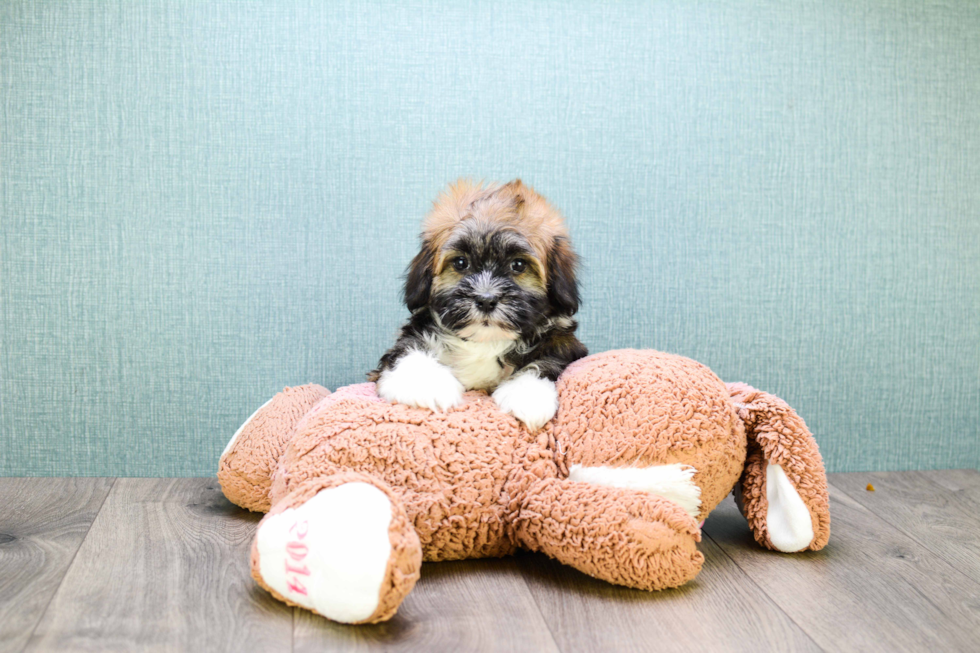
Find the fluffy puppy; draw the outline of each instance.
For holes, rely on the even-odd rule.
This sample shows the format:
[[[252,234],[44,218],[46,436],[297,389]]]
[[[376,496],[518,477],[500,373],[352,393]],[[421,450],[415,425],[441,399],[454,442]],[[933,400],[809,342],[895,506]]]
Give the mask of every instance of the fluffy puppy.
[[[567,365],[588,353],[575,335],[579,297],[576,279],[577,258],[560,214],[542,197],[517,179],[505,185],[474,183],[460,179],[439,196],[423,225],[421,249],[408,267],[403,298],[412,314],[393,347],[385,353],[368,378],[377,382],[378,394],[388,401],[441,410],[460,403],[464,389],[489,390],[500,408],[523,422],[533,432],[553,417],[559,405],[554,382]]]

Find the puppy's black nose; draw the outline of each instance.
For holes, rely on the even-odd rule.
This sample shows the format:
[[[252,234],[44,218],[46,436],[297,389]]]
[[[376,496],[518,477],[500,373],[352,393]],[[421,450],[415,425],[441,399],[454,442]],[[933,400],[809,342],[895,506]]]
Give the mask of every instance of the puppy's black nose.
[[[483,312],[488,314],[493,311],[498,303],[498,298],[492,295],[479,295],[475,297],[475,302],[478,308]]]

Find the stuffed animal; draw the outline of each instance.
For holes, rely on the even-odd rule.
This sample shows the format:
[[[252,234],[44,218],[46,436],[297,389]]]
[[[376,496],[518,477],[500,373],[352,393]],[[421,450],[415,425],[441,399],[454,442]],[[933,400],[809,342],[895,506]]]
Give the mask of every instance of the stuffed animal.
[[[702,564],[699,523],[732,489],[759,545],[784,552],[821,549],[828,541],[830,524],[826,475],[816,443],[801,418],[780,399],[742,384],[725,384],[706,367],[687,358],[648,350],[617,350],[589,356],[570,365],[557,382],[560,404],[555,418],[536,433],[499,409],[485,392],[466,392],[464,403],[443,412],[388,403],[377,396],[373,382],[349,386],[332,393],[316,384],[284,389],[253,414],[235,434],[220,459],[218,477],[226,496],[240,507],[269,513],[258,523],[250,565],[255,580],[279,599],[347,624],[389,620],[419,578],[421,562],[503,556],[522,548],[544,553],[587,574],[620,585],[646,590],[676,587],[695,577]]]

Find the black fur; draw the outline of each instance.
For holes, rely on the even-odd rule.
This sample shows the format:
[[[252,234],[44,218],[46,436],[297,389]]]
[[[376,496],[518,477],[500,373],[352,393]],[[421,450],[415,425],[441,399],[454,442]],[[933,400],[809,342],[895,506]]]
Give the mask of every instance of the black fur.
[[[555,310],[571,316],[577,313],[579,306],[579,296],[576,277],[578,262],[577,256],[571,248],[570,243],[560,237],[549,253],[548,265],[551,276],[548,286],[548,298]]]
[[[433,255],[431,248],[427,243],[423,242],[421,250],[413,259],[408,268],[404,288],[404,302],[412,313],[428,304],[430,291],[433,277],[432,273]]]

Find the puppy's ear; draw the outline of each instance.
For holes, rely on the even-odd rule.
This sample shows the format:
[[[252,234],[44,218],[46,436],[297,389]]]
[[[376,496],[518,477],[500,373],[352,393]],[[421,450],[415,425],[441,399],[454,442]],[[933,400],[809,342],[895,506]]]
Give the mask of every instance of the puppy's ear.
[[[557,314],[574,315],[579,309],[579,296],[576,275],[578,258],[570,243],[566,238],[559,236],[555,240],[548,254],[548,272],[547,293],[549,302]]]
[[[428,305],[433,277],[434,252],[429,241],[423,241],[421,250],[413,259],[407,270],[404,288],[404,301],[411,312]]]
[[[522,181],[518,178],[513,180],[502,186],[500,190],[509,194],[513,200],[515,207],[519,210],[523,207],[525,200],[526,187],[524,186]]]

